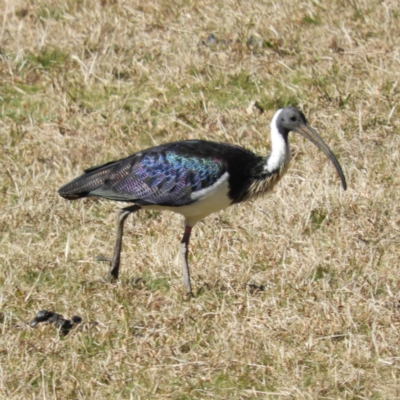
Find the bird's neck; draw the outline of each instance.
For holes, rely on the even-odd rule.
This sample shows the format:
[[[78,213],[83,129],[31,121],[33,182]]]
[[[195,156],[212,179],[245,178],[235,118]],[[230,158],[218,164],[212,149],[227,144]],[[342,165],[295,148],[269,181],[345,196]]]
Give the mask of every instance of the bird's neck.
[[[259,164],[258,171],[254,173],[250,182],[246,195],[240,201],[257,197],[272,190],[286,172],[289,166],[290,160],[290,151],[288,139],[288,132],[281,132],[277,126],[277,118],[279,118],[279,113],[276,113],[271,123],[271,152],[269,156],[263,158],[263,162]]]
[[[278,128],[277,121],[281,112],[277,112],[274,116],[271,122],[271,151],[270,155],[266,158],[266,162],[264,166],[264,171],[267,173],[274,173],[283,170],[285,173],[289,165],[291,156],[288,138],[288,132],[281,132]]]

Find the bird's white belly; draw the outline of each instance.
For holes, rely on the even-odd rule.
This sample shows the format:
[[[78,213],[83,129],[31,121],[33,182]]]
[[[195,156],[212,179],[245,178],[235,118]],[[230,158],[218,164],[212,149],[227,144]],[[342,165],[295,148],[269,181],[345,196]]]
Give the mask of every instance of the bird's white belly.
[[[231,205],[231,201],[228,195],[229,188],[228,181],[229,176],[226,172],[215,184],[198,192],[192,193],[192,198],[194,202],[188,205],[176,207],[160,205],[148,205],[142,206],[143,209],[154,210],[168,210],[183,215],[185,218],[185,225],[194,226],[199,221],[212,213],[219,211],[226,208]]]

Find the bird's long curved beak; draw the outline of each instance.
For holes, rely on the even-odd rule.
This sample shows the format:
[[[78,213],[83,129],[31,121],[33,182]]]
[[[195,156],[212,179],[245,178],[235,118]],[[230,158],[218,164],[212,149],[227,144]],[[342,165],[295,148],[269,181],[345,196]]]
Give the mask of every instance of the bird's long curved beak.
[[[307,124],[303,124],[298,127],[294,130],[301,135],[306,138],[319,148],[319,149],[323,151],[326,156],[330,159],[335,167],[340,178],[342,183],[343,189],[345,190],[347,189],[347,185],[345,177],[341,167],[337,159],[328,146],[323,140],[316,132],[316,131]]]

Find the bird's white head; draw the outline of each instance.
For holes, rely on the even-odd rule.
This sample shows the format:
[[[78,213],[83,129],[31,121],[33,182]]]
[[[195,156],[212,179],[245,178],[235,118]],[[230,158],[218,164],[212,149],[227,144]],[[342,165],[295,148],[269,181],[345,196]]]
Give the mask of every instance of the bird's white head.
[[[285,108],[278,110],[275,114],[271,122],[271,132],[272,142],[274,142],[274,138],[278,133],[284,140],[287,143],[289,132],[293,131],[301,135],[306,138],[319,148],[331,161],[334,165],[340,177],[344,190],[346,190],[347,186],[345,178],[341,167],[335,156],[324,141],[308,123],[303,113],[295,107],[285,107]],[[275,142],[278,142],[277,137]]]

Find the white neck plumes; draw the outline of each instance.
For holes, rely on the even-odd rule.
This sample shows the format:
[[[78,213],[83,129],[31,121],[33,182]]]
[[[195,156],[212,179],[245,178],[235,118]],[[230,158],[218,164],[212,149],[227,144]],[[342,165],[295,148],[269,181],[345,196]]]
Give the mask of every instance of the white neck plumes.
[[[282,169],[286,170],[289,164],[290,160],[290,151],[289,144],[288,140],[285,140],[283,133],[279,131],[278,123],[279,116],[283,109],[279,109],[275,114],[271,122],[271,152],[264,167],[264,171],[271,173]]]

